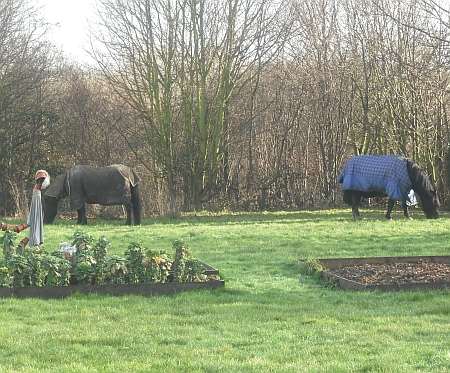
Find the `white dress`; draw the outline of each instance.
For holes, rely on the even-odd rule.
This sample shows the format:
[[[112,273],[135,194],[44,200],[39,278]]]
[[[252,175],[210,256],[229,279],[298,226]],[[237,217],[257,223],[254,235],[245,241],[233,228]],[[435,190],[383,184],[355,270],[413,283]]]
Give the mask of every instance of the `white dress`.
[[[41,191],[38,189],[33,189],[32,199],[27,224],[30,228],[29,235],[29,243],[30,247],[39,245],[43,243],[43,211],[41,197]]]

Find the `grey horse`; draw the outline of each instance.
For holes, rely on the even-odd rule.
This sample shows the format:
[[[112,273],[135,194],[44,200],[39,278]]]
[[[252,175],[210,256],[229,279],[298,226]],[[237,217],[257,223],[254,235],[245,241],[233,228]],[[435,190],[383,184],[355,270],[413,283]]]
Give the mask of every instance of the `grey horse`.
[[[52,223],[56,217],[58,202],[61,198],[69,197],[71,208],[77,210],[78,216],[78,224],[87,224],[86,211],[86,204],[115,205],[125,205],[127,213],[127,225],[140,224],[141,220],[141,202],[139,188],[139,184],[140,180],[134,170],[125,165],[118,164],[105,167],[95,167],[84,165],[77,165],[69,169],[62,174],[58,175],[46,190],[43,197],[44,213],[44,223]]]

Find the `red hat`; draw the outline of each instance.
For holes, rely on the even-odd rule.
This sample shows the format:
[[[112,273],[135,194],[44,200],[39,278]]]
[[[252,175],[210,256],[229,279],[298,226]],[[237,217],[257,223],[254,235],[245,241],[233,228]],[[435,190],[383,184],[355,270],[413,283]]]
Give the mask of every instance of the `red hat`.
[[[43,170],[38,170],[35,175],[35,180],[37,180],[41,178],[48,178],[48,176],[49,176],[47,171]]]

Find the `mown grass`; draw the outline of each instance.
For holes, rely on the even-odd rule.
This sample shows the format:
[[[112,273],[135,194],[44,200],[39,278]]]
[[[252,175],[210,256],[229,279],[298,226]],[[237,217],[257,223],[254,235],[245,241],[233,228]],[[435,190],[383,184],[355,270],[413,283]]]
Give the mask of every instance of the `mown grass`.
[[[419,212],[413,221],[404,220],[399,213],[392,222],[384,221],[381,211],[364,211],[364,220],[352,222],[349,210],[286,212],[253,214],[191,215],[176,220],[148,219],[139,227],[127,227],[118,222],[92,222],[84,229],[96,236],[105,235],[112,240],[115,254],[123,254],[129,242],[137,240],[150,248],[171,250],[171,242],[176,239],[185,239],[195,256],[219,268],[226,281],[226,289],[185,293],[179,295],[147,298],[141,297],[77,296],[62,300],[0,299],[0,371],[116,372],[162,371],[191,372],[371,372],[450,371],[450,291],[388,293],[376,292],[346,292],[325,286],[313,278],[300,276],[297,261],[306,257],[336,257],[392,255],[450,255],[450,220],[448,215],[436,221],[424,220]],[[61,221],[54,225],[45,227],[46,247],[50,249],[67,240],[78,227]]]

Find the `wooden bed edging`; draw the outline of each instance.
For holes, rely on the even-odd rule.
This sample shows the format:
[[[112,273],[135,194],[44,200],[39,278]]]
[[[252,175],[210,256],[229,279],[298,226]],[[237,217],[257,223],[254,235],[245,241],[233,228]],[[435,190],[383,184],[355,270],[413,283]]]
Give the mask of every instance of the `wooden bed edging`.
[[[76,294],[100,294],[116,296],[129,295],[155,296],[158,295],[169,295],[181,292],[203,289],[214,289],[224,287],[226,281],[213,279],[203,282],[174,282],[158,283],[136,284],[115,284],[93,285],[75,285],[48,287],[49,286],[38,287],[11,287],[13,288],[0,287],[0,298],[14,297],[19,298],[41,298],[45,299],[60,298],[64,298]],[[204,274],[219,276],[219,270],[202,261],[201,263],[204,267]]]
[[[448,281],[440,281],[432,283],[416,283],[414,282],[402,284],[365,284],[339,276],[329,271],[331,269],[336,269],[348,266],[367,264],[384,264],[407,263],[417,263],[421,261],[426,261],[434,263],[450,264],[450,256],[399,256],[395,257],[368,257],[346,258],[324,258],[316,260],[325,268],[320,274],[322,279],[337,286],[338,287],[345,290],[369,290],[392,291],[425,290],[450,289],[450,277]]]
[[[90,285],[71,285],[62,287],[27,287],[5,288],[0,288],[0,298],[10,297],[25,298],[42,298],[46,299],[57,298],[64,298],[77,293],[82,294],[101,294],[117,296],[128,295],[140,295],[145,296],[164,295],[168,295],[186,291],[202,289],[215,289],[225,286],[224,280],[210,280],[205,282],[198,282],[178,283],[174,282],[164,283],[136,284],[134,285],[126,284]]]

